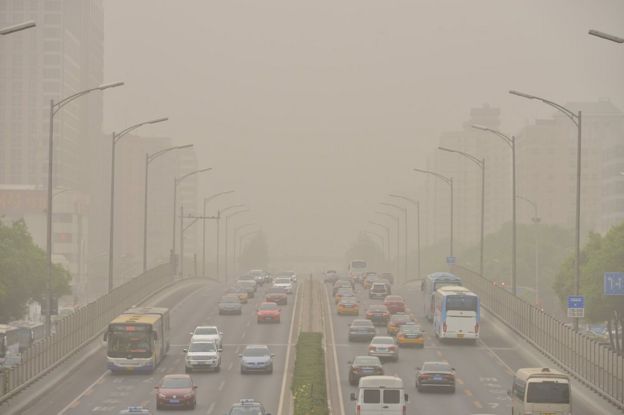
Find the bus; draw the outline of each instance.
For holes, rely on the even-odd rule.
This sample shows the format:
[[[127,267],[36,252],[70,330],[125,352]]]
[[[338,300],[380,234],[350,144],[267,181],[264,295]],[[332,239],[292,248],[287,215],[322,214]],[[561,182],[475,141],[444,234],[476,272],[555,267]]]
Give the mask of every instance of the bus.
[[[441,339],[466,339],[475,341],[479,336],[480,308],[479,297],[474,293],[464,287],[458,286],[447,286],[437,289],[434,295],[434,310],[433,329],[437,337]]]
[[[512,402],[512,414],[545,414],[549,413],[558,414],[567,414],[571,413],[571,392],[569,376],[559,371],[548,368],[522,368],[517,370],[514,377],[510,394]]]
[[[5,324],[0,324],[0,366],[10,367],[19,363],[21,359],[20,350],[20,332],[19,328]]]
[[[168,308],[152,307],[140,307],[127,310],[110,322],[104,336],[104,340],[107,344],[107,361],[108,367],[113,373],[122,372],[144,372],[149,373],[153,372],[158,364],[165,356],[169,348],[170,323],[169,312]]]
[[[357,279],[363,276],[367,271],[367,262],[363,260],[355,259],[349,263],[348,272],[349,277],[352,278]]]
[[[424,312],[425,316],[429,321],[433,321],[434,308],[433,307],[433,296],[437,289],[446,286],[462,286],[463,284],[461,278],[451,273],[445,272],[437,272],[428,275],[422,282],[421,289],[424,293]]]

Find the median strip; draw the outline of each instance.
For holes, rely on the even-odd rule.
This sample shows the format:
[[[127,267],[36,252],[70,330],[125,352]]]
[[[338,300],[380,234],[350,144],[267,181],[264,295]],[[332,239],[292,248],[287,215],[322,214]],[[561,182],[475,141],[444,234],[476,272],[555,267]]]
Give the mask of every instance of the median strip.
[[[291,388],[294,400],[294,415],[325,415],[329,414],[329,409],[327,403],[327,394],[326,385],[324,353],[322,345],[323,338],[322,333],[316,332],[300,332],[297,343],[294,374]]]

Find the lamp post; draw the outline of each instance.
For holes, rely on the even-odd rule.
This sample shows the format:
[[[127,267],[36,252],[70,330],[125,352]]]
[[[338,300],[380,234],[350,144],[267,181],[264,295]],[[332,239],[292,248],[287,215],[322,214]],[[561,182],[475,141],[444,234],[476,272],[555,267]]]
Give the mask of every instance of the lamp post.
[[[204,220],[203,226],[202,247],[202,275],[206,278],[206,269],[205,271],[206,263],[206,224]],[[229,190],[231,191],[226,191],[217,193],[210,196],[204,199],[203,206],[203,216],[207,215],[206,208],[207,210],[207,203],[214,199],[223,195],[226,195],[234,192],[234,190]]]
[[[248,223],[239,226],[234,229],[233,236],[233,259],[234,265],[236,265],[237,259],[239,256],[239,245],[237,244],[238,240],[238,235],[239,231],[248,227],[252,226],[256,226],[256,223]],[[240,267],[236,267],[236,271],[238,271]]]
[[[36,23],[35,22],[31,20],[32,21],[28,21],[7,27],[3,28],[0,28],[0,35],[6,35],[10,34],[31,28],[35,27]]]
[[[597,37],[617,43],[624,43],[624,38],[613,35],[596,30],[589,30],[589,34]]]
[[[421,241],[420,218],[420,205],[419,201],[410,198],[403,195],[394,194],[390,194],[387,196],[391,197],[401,199],[409,202],[416,206],[417,224],[417,277],[420,278],[421,272],[421,246],[420,241]]]
[[[538,211],[537,204],[527,198],[518,195],[517,198],[526,202],[530,204],[533,208],[534,215],[531,219],[534,224],[535,248],[535,303],[537,307],[539,304],[539,230],[538,226],[541,220],[538,215]]]
[[[454,202],[453,181],[453,177],[447,177],[443,175],[436,172],[414,168],[413,170],[417,172],[428,174],[436,177],[444,182],[449,185],[450,189],[450,252],[449,256],[451,257],[453,256],[454,236],[454,209]]]
[[[217,242],[216,257],[217,279],[220,280],[220,218],[227,212],[234,209],[239,208],[243,208],[247,206],[243,204],[236,204],[234,205],[230,205],[223,209],[218,210],[217,231]],[[227,238],[226,241],[227,243]]]
[[[212,168],[205,168],[189,172],[190,173],[185,174],[178,178],[174,177],[173,196],[173,205],[172,236],[173,234],[172,243],[172,247],[171,251],[174,256],[176,252],[176,240],[177,204],[177,188],[180,183],[187,178],[198,174],[212,170]],[[178,272],[175,269],[174,272]]]
[[[576,204],[575,227],[575,295],[579,296],[580,286],[580,222],[581,200],[581,171],[582,167],[581,163],[582,147],[582,113],[580,110],[576,113],[565,107],[557,103],[543,98],[513,90],[510,90],[509,93],[526,99],[537,100],[558,110],[571,120],[577,128],[577,155],[576,178]],[[574,329],[578,332],[578,317],[574,321]]]
[[[404,281],[407,282],[408,274],[408,219],[407,208],[405,208],[396,204],[391,203],[381,202],[380,205],[388,206],[396,209],[402,212],[404,216]]]
[[[386,253],[385,251],[386,256],[386,260],[389,261],[390,257],[390,228],[387,226],[383,224],[373,221],[369,221],[369,225],[370,224],[383,228],[386,232]]]
[[[189,145],[176,146],[164,149],[151,154],[146,153],[145,160],[145,172],[144,195],[144,215],[143,238],[143,272],[145,272],[147,268],[147,233],[148,211],[148,189],[149,167],[150,163],[159,157],[171,151],[184,149],[189,148],[193,146],[193,144],[187,144]]]
[[[380,242],[380,246],[385,257],[385,243],[383,236],[375,232],[371,231],[364,231],[367,235],[376,237],[377,238],[378,238],[381,243]]]
[[[110,201],[109,247],[108,281],[108,293],[113,289],[114,257],[114,204],[115,182],[115,170],[116,146],[117,142],[123,137],[132,131],[144,125],[160,123],[168,120],[168,118],[160,118],[136,124],[127,128],[119,133],[112,132],[111,166]]]
[[[389,213],[381,211],[375,211],[375,213],[388,217],[395,221],[396,225],[397,238],[396,239],[396,245],[397,249],[396,250],[395,271],[398,279],[400,272],[399,258],[400,254],[400,224],[399,217]]]
[[[480,159],[470,154],[465,152],[444,147],[438,147],[439,150],[458,154],[468,159],[474,163],[480,168],[481,172],[481,207],[480,230],[480,262],[479,271],[481,276],[484,276],[483,264],[484,262],[484,229],[485,183],[485,158]]]
[[[228,248],[229,226],[229,220],[233,217],[243,213],[249,212],[249,208],[245,208],[245,209],[237,211],[231,213],[225,217],[225,236],[224,259],[224,267],[225,279],[227,282],[228,274]]]
[[[46,316],[46,336],[51,334],[51,310],[53,301],[52,290],[52,238],[53,182],[54,124],[54,116],[66,105],[78,98],[95,91],[99,91],[124,85],[124,82],[115,82],[84,90],[71,95],[57,102],[50,100],[49,127],[48,170],[47,212],[47,227],[46,250],[48,266],[48,286],[47,288],[48,294]]]

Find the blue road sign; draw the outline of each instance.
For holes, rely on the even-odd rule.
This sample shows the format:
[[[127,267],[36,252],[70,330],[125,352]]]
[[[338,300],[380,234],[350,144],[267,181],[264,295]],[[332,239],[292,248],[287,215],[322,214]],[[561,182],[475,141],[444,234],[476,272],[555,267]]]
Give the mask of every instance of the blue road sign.
[[[571,309],[580,309],[584,308],[584,296],[568,296],[568,308]]]
[[[452,265],[456,263],[456,257],[454,256],[447,256],[447,261],[446,259],[447,264]]]
[[[604,275],[604,287],[603,291],[604,295],[609,296],[624,296],[624,272],[605,272]]]

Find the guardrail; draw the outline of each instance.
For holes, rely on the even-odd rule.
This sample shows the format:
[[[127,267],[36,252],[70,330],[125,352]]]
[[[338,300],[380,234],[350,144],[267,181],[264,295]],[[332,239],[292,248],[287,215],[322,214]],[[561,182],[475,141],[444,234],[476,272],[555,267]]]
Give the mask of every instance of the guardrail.
[[[624,410],[624,358],[596,340],[574,330],[557,319],[515,296],[510,292],[494,284],[474,271],[455,264],[452,271],[457,275],[462,277],[469,288],[479,295],[482,306],[569,373],[590,388],[619,408]]]
[[[109,293],[101,297],[60,320],[56,323],[56,330],[54,334],[35,343],[22,354],[22,360],[20,364],[0,373],[0,403],[9,399],[55,367],[75,352],[101,334],[109,322],[121,312],[144,299],[174,280],[171,264],[167,263],[156,267],[115,288]]]

